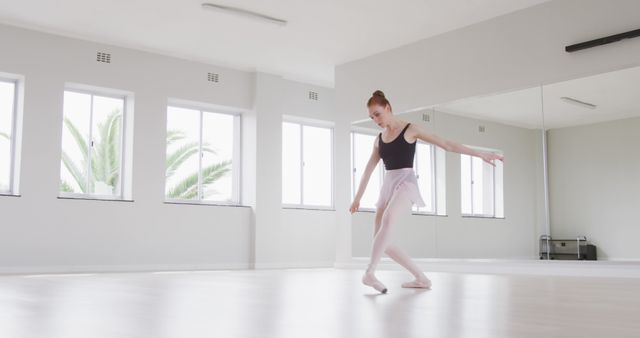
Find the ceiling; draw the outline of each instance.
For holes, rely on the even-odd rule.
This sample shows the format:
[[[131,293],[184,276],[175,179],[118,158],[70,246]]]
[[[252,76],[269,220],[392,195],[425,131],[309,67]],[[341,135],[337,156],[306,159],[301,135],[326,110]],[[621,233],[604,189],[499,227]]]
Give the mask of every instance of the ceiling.
[[[462,116],[488,120],[533,129],[541,128],[543,121],[542,106],[544,101],[544,125],[546,129],[552,129],[610,121],[640,116],[640,100],[638,94],[638,83],[640,83],[640,67],[635,67],[544,86],[542,89],[538,87],[499,94],[461,100],[447,104],[435,107],[436,110]],[[561,97],[568,97],[596,105],[596,109],[591,109],[565,102]]]
[[[313,1],[291,0],[268,0],[208,1],[218,4],[236,7],[287,20],[289,25],[280,26],[201,8],[201,4],[207,0],[112,0],[108,1],[86,0],[0,0],[0,22],[45,32],[157,53],[244,70],[269,72],[290,79],[332,87],[334,82],[334,66],[359,59],[390,49],[545,2],[548,0],[414,0],[398,1],[376,0],[335,0]]]

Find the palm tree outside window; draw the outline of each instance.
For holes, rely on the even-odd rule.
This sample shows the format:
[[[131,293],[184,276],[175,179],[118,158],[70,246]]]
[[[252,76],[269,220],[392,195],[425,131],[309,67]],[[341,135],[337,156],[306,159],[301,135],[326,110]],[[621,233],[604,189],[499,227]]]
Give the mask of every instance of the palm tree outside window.
[[[126,98],[121,96],[100,95],[89,92],[66,90],[64,94],[64,110],[62,144],[60,186],[61,196],[105,198],[122,198],[122,185],[123,137],[122,133]]]
[[[205,110],[171,105],[167,109],[167,139],[165,196],[167,201],[189,201],[231,204],[239,204],[239,168],[238,164],[239,152],[239,115],[213,112]]]

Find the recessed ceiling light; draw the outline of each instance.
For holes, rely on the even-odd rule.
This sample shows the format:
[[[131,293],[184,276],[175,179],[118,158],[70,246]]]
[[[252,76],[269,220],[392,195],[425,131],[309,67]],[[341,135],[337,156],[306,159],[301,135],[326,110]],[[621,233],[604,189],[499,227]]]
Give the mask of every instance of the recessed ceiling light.
[[[579,100],[569,97],[560,97],[562,98],[559,98],[565,102],[583,107],[583,108],[594,109],[598,106],[597,105]]]
[[[251,11],[235,7],[228,6],[210,3],[202,3],[202,8],[204,9],[215,10],[249,18],[283,26],[287,25],[288,22],[285,20],[269,16],[264,14]]]

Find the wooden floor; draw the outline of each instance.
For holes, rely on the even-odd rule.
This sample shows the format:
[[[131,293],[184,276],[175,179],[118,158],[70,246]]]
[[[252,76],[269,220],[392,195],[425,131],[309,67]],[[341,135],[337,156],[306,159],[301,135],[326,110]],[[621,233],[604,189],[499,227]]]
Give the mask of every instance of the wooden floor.
[[[389,287],[389,294],[381,295],[359,283],[362,271],[325,269],[295,270],[220,271],[212,272],[23,276],[0,276],[0,338],[100,338],[113,337],[150,338],[251,337],[300,338],[453,337],[580,337],[640,337],[640,279],[591,278],[435,273],[428,274],[434,284],[433,289],[425,291],[401,289],[399,285],[410,277],[405,271],[380,271],[377,276]]]

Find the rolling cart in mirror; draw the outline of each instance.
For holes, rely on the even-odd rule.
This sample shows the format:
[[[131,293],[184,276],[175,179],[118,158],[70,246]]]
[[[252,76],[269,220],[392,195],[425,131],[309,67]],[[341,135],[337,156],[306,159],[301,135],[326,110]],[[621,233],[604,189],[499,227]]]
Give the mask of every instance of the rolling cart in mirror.
[[[539,256],[541,260],[597,260],[596,245],[588,244],[585,236],[580,236],[573,239],[553,239],[548,235],[542,235],[540,238],[540,249]]]

